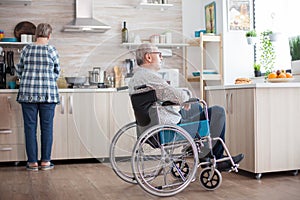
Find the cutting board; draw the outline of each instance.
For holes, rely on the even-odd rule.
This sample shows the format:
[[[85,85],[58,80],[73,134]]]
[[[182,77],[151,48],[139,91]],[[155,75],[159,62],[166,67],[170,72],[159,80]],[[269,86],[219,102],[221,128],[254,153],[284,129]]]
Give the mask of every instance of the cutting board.
[[[19,40],[17,41],[21,41],[21,34],[35,35],[36,27],[33,23],[27,21],[23,21],[23,22],[18,23],[15,28],[14,31],[14,33],[15,37]]]

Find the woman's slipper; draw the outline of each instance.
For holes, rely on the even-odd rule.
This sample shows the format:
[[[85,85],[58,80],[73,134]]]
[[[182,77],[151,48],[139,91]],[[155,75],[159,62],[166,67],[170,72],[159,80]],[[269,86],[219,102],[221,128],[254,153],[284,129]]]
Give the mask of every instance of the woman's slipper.
[[[26,168],[26,170],[31,171],[38,171],[38,165],[34,165],[29,163],[27,163]]]
[[[49,165],[43,165],[41,166],[41,170],[49,170],[54,168],[54,164],[50,162]]]

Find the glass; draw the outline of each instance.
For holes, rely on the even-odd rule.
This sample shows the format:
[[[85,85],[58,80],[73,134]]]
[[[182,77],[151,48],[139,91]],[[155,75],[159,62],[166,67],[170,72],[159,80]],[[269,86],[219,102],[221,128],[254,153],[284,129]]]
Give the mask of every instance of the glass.
[[[150,54],[158,54],[161,59],[162,57],[162,53],[160,52],[147,52]]]

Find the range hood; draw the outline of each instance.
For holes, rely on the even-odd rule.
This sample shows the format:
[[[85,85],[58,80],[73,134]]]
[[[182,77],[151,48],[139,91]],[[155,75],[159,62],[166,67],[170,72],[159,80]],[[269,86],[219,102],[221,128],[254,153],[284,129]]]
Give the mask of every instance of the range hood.
[[[21,4],[25,5],[29,5],[31,4],[31,0],[0,0],[0,5],[10,5],[14,4],[15,5],[21,5]]]
[[[63,29],[64,32],[98,32],[102,33],[105,32],[111,28],[110,26],[103,23],[93,18],[93,0],[76,0],[76,18],[69,23],[64,26]]]

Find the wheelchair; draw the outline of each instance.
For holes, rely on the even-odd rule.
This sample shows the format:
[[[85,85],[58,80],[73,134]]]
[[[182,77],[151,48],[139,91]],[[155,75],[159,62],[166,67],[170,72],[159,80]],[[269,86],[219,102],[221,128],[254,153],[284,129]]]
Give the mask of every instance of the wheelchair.
[[[158,102],[155,92],[156,91],[144,85],[136,88],[137,93],[131,95],[131,99],[136,121],[125,125],[117,132],[112,140],[110,147],[110,161],[113,171],[123,180],[132,184],[137,184],[148,193],[156,196],[163,197],[175,195],[185,189],[191,182],[195,181],[198,168],[202,168],[198,179],[201,186],[207,190],[215,190],[222,184],[222,176],[220,172],[216,167],[218,162],[229,160],[232,166],[230,171],[238,171],[238,165],[233,160],[225,144],[221,138],[214,138],[210,137],[208,110],[206,101],[193,98],[183,104],[190,104],[194,103],[201,104],[205,114],[205,119],[203,120],[174,125],[172,124],[160,124],[157,110],[165,106],[177,106],[170,102]],[[216,159],[212,150],[212,141],[220,141],[227,156],[220,159]],[[199,160],[199,155],[205,144],[209,149],[208,159],[201,162]]]

